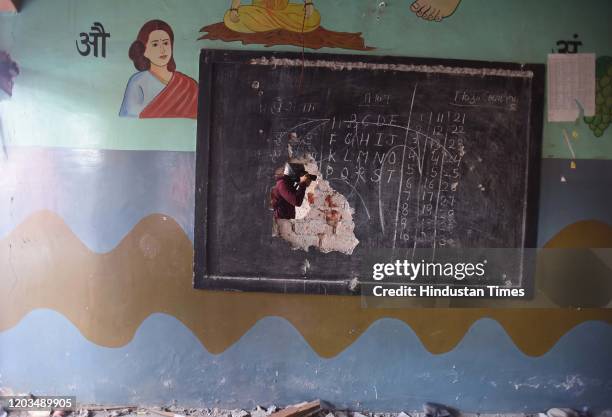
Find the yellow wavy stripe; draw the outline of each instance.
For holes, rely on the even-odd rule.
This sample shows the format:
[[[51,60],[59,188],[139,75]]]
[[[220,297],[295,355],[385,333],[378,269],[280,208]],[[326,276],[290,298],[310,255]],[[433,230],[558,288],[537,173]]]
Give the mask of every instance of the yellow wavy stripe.
[[[612,248],[612,227],[606,223],[594,220],[584,220],[569,225],[563,229],[548,241],[544,246],[546,248]]]
[[[28,312],[38,308],[54,309],[64,315],[93,343],[110,347],[119,347],[128,343],[143,320],[156,311],[174,316],[192,330],[209,352],[221,353],[235,342],[260,319],[266,316],[282,316],[291,322],[316,352],[323,357],[335,356],[356,340],[374,321],[384,317],[400,319],[412,328],[429,352],[439,354],[453,350],[474,322],[483,317],[495,319],[501,324],[517,346],[526,354],[534,356],[547,352],[568,330],[585,321],[602,320],[612,323],[611,310],[599,309],[574,310],[564,309],[362,309],[360,297],[316,296],[274,294],[209,292],[192,289],[192,244],[178,224],[164,215],[151,215],[141,220],[113,251],[103,254],[90,252],[55,213],[43,211],[31,216],[0,242],[0,294],[4,295],[0,308],[0,332],[16,325]]]

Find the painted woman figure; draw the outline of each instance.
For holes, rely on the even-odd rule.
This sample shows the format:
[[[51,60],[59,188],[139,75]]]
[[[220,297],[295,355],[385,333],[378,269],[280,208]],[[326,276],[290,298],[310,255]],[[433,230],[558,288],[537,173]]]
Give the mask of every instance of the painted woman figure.
[[[129,50],[129,56],[138,72],[129,79],[125,92],[119,115],[123,117],[156,118],[197,118],[198,85],[196,81],[176,70],[176,66],[173,56],[174,34],[171,28],[166,22],[159,20],[151,20],[143,25]]]
[[[290,3],[289,0],[252,0],[252,5],[241,5],[241,0],[232,0],[230,10],[228,10],[224,17],[224,22],[227,27],[235,32],[246,33],[258,33],[281,29],[293,32],[303,32],[305,33],[313,31],[320,26],[321,18],[320,14],[315,8],[312,0],[305,0],[303,4]]]

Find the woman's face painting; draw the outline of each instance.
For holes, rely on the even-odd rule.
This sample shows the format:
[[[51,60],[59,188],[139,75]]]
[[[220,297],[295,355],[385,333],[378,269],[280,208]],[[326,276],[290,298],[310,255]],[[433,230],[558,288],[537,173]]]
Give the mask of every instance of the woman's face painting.
[[[166,66],[172,58],[172,48],[170,36],[164,30],[156,30],[151,32],[145,49],[144,56],[150,60],[153,65],[161,67]]]

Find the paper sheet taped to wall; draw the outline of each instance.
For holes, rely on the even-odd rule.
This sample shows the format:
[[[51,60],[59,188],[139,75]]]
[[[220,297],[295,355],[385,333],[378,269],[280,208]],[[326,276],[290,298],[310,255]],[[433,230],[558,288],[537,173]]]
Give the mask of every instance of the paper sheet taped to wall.
[[[595,112],[595,54],[548,54],[548,122],[575,121],[580,115],[580,108],[578,103],[583,107],[585,116],[593,116]]]

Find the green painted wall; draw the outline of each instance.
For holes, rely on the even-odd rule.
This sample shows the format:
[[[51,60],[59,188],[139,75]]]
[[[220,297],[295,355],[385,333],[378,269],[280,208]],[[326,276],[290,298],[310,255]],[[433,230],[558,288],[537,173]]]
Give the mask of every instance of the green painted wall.
[[[12,99],[0,101],[0,112],[6,145],[85,148],[168,150],[194,151],[196,122],[192,120],[140,120],[122,119],[117,116],[127,80],[136,71],[126,54],[142,23],[157,17],[168,22],[176,32],[175,57],[178,70],[197,79],[198,52],[201,47],[265,49],[260,46],[198,40],[200,27],[220,21],[230,0],[157,0],[137,1],[115,0],[28,0],[19,15],[0,15],[0,48],[10,52],[21,68]],[[584,2],[565,0],[464,0],[454,15],[440,23],[424,21],[409,11],[410,0],[387,0],[386,7],[378,8],[380,0],[320,0],[315,3],[322,15],[322,25],[331,30],[363,33],[366,43],[377,48],[371,54],[543,63],[559,39],[569,39],[576,32],[584,44],[580,52],[594,52],[598,55],[612,55],[612,3],[608,0],[591,0]],[[563,128],[577,131],[580,137],[572,142],[578,159],[612,159],[612,127],[600,138],[595,138],[582,121],[578,126],[571,123],[546,124],[544,132],[544,157],[572,158],[561,134]],[[88,31],[93,21],[100,21],[111,34],[106,58],[82,57],[76,52],[75,41],[81,31]],[[323,52],[356,53],[348,50],[327,49]],[[276,46],[277,50],[300,50],[289,46]]]

